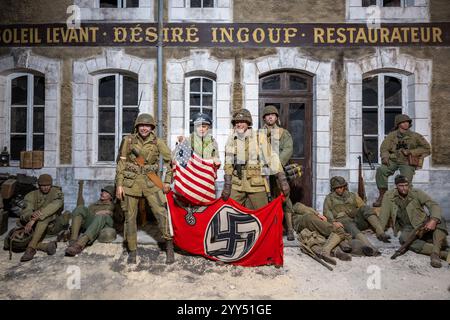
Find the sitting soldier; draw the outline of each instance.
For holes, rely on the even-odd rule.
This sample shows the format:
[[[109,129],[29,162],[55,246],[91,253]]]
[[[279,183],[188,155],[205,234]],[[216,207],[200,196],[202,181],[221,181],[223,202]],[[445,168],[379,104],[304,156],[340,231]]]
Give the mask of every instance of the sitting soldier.
[[[50,224],[54,225],[58,215],[62,212],[64,203],[64,195],[60,187],[53,186],[53,181],[51,176],[47,174],[41,174],[38,179],[38,189],[27,194],[24,199],[25,206],[20,216],[20,222],[25,228],[25,232],[29,233],[34,229],[32,238],[25,252],[19,261],[23,262],[32,260],[37,250],[45,251],[49,255],[55,254],[57,246],[56,241],[45,243],[42,241],[47,233]]]
[[[72,224],[71,229],[71,234],[68,247],[66,250],[66,256],[74,256],[82,252],[87,244],[91,244],[97,239],[101,242],[112,242],[116,237],[116,232],[113,226],[113,221],[112,217],[114,210],[114,197],[115,193],[114,186],[110,185],[101,189],[100,199],[96,202],[92,204],[87,208],[84,206],[78,206],[73,212]],[[83,235],[79,237],[80,229],[85,231]]]

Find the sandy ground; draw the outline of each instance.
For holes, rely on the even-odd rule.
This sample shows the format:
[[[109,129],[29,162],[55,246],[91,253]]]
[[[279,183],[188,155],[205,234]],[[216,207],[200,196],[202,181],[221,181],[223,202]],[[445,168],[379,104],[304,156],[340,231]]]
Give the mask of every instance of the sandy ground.
[[[373,243],[379,246],[382,255],[378,257],[354,257],[351,262],[339,262],[334,271],[330,271],[299,251],[297,242],[286,242],[284,251],[285,263],[283,269],[270,266],[248,268],[217,264],[204,258],[191,256],[176,252],[176,263],[168,266],[164,264],[166,254],[161,251],[154,241],[142,241],[145,237],[141,235],[139,239],[146,244],[139,244],[137,265],[128,266],[119,238],[115,243],[107,244],[96,243],[74,258],[63,256],[67,244],[60,242],[56,253],[53,257],[39,251],[32,261],[25,263],[20,263],[21,254],[13,254],[12,260],[8,260],[8,252],[0,249],[0,299],[195,299],[211,299],[215,300],[238,299],[405,299],[431,299],[450,300],[450,267],[444,260],[442,269],[434,269],[429,264],[429,257],[409,252],[395,260],[389,259],[399,242],[395,240],[390,244],[382,244],[370,233],[369,235]]]

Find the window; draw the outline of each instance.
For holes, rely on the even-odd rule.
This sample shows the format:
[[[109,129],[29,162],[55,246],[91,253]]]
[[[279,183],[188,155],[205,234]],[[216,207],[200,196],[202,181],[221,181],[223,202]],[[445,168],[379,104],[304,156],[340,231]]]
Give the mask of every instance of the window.
[[[10,142],[11,160],[20,160],[20,151],[44,150],[44,135],[45,113],[45,77],[31,74],[19,74],[12,77],[10,83]]]
[[[410,0],[362,0],[362,7],[376,6],[383,7],[403,7],[407,5],[409,5]]]
[[[135,8],[139,7],[139,0],[100,0],[100,8]]]
[[[193,8],[213,8],[214,6],[214,0],[190,0],[190,7]]]
[[[362,95],[363,103],[362,122],[363,144],[363,148],[369,156],[371,163],[378,163],[379,157],[379,148],[385,136],[394,129],[394,122],[395,116],[404,112],[405,106],[405,85],[406,81],[402,76],[391,74],[378,74],[363,79]],[[364,157],[364,162],[368,162],[366,157]]]
[[[97,141],[98,161],[114,161],[116,158],[116,153],[123,137],[128,134],[132,133],[134,126],[134,122],[139,112],[138,91],[138,82],[135,77],[127,75],[114,74],[112,75],[104,75],[98,79],[98,117],[97,122],[98,134]]]
[[[189,87],[189,132],[193,132],[194,128],[193,117],[196,113],[201,112],[209,115],[213,120],[213,109],[215,97],[215,81],[209,78],[203,77],[194,77],[188,79]]]

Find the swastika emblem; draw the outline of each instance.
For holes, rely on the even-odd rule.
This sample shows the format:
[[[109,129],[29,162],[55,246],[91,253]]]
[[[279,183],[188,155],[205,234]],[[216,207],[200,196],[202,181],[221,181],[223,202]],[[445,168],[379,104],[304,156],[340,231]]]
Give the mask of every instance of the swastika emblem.
[[[241,259],[249,253],[260,236],[262,229],[261,222],[255,216],[241,212],[231,206],[225,205],[219,209],[211,220],[209,224],[206,232],[204,245],[206,254],[225,262],[233,262]]]

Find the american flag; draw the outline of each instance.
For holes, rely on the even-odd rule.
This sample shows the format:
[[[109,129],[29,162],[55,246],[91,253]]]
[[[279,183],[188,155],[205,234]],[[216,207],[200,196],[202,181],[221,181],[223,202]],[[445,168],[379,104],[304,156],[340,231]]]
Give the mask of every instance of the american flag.
[[[203,159],[194,152],[186,140],[177,145],[175,149],[174,162],[174,191],[182,196],[191,203],[195,205],[203,205],[212,201],[215,200],[215,187],[216,169],[212,159]]]

